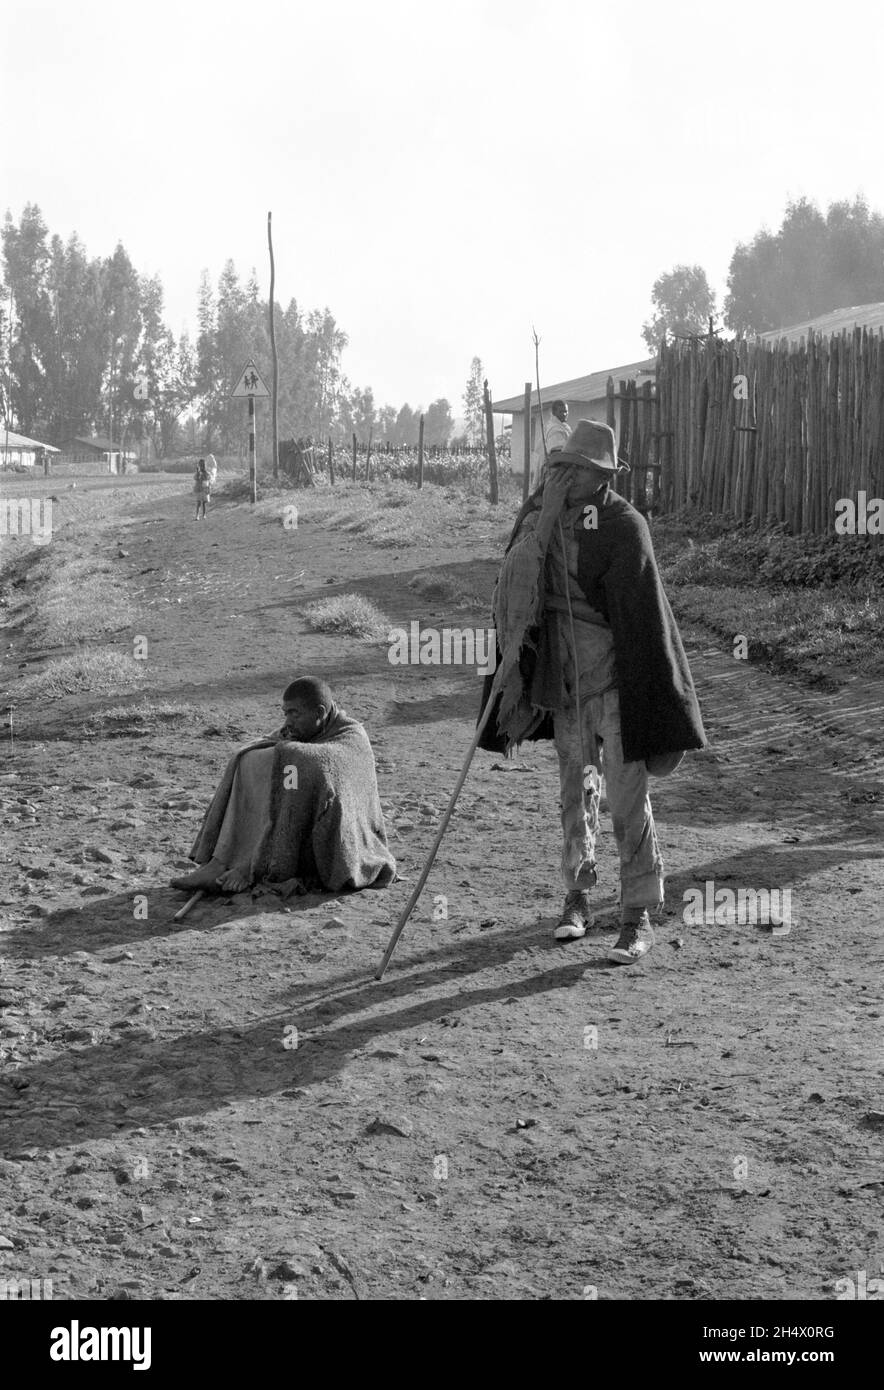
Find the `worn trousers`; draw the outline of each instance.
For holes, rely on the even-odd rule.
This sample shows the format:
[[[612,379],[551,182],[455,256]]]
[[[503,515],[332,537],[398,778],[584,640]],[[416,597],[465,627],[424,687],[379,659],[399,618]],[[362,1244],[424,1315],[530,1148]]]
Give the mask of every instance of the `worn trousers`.
[[[656,834],[648,788],[648,775],[644,761],[624,762],[621,742],[619,699],[616,689],[581,699],[583,757],[575,705],[568,706],[554,715],[555,745],[559,760],[563,841],[562,870],[566,891],[592,888],[597,882],[596,857],[602,774],[605,779],[607,797],[620,861],[621,920],[628,923],[637,921],[643,910],[662,904],[664,897],[664,870]]]

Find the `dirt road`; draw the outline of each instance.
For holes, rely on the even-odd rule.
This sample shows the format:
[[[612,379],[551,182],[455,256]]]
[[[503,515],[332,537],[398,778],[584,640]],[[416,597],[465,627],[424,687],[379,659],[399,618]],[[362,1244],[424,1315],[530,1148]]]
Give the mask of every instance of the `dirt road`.
[[[560,899],[556,761],[549,746],[529,746],[513,764],[479,754],[424,896],[382,984],[371,978],[431,841],[472,733],[479,683],[471,670],[390,666],[385,646],[309,632],[299,610],[319,596],[364,593],[397,625],[487,623],[487,611],[421,599],[407,581],[440,565],[487,599],[498,552],[469,526],[420,551],[381,549],[304,516],[295,532],[245,507],[217,507],[205,526],[191,521],[189,498],[138,494],[126,517],[98,533],[104,555],[117,555],[149,644],[144,693],[170,706],[169,727],[132,720],[96,733],[88,718],[120,700],[73,697],[41,710],[42,736],[19,741],[0,778],[10,872],[1,898],[0,1277],[52,1278],[56,1296],[163,1298],[777,1299],[835,1297],[835,1282],[884,1265],[881,1072],[882,780],[882,689],[814,695],[732,660],[696,631],[685,635],[712,746],[651,788],[669,882],[656,950],[637,968],[609,966],[604,947],[615,937],[616,869],[609,823],[603,826],[598,929],[564,948],[551,939]],[[279,694],[295,673],[320,672],[371,733],[401,881],[389,890],[330,898],[210,900],[174,925],[181,896],[163,885],[185,854],[225,759],[239,741],[277,727]],[[683,893],[710,882],[717,888],[792,888],[792,929],[683,923]]]

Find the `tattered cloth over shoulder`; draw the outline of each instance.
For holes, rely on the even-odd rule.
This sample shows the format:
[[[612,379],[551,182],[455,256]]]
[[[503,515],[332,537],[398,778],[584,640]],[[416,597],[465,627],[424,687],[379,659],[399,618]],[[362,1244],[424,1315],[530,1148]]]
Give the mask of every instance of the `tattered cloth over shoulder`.
[[[700,710],[678,628],[660,580],[648,526],[641,513],[607,487],[597,501],[597,528],[586,528],[578,520],[572,532],[578,544],[578,582],[585,599],[610,624],[614,642],[624,760],[640,761],[707,746]],[[493,604],[499,650],[498,709],[490,717],[479,746],[497,752],[511,752],[522,740],[554,737],[552,715],[563,701],[560,661],[554,637],[555,623],[544,620],[545,557],[536,535],[541,493],[537,492],[522,506],[498,578]],[[492,680],[486,679],[482,707],[490,696]]]
[[[270,806],[270,823],[251,863],[255,878],[277,883],[298,877],[307,887],[333,892],[389,884],[396,876],[395,860],[388,849],[371,745],[363,726],[340,710],[321,734],[307,742],[263,738],[239,750],[228,765],[189,857],[200,863],[209,861],[221,830],[239,758],[253,749],[274,748]]]
[[[531,677],[536,671],[544,603],[546,553],[536,533],[539,509],[522,509],[505,553],[492,599],[492,613],[498,649],[495,669],[497,690],[496,711],[491,717],[480,746],[510,753],[521,741],[535,736],[551,706],[538,703],[541,694],[533,689]],[[482,708],[491,690],[492,677],[487,677]]]

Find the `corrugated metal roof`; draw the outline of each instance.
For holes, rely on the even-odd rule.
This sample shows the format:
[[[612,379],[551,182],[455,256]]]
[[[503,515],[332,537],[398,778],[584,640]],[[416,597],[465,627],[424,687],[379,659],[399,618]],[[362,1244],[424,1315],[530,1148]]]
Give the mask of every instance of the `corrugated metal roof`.
[[[605,397],[608,377],[613,377],[616,385],[621,380],[652,378],[655,371],[656,357],[637,362],[609,368],[567,381],[542,386],[542,397],[545,406],[549,406],[553,400],[560,399],[570,402],[591,402]],[[501,414],[522,414],[524,407],[524,392],[517,396],[492,402],[492,411]],[[537,408],[538,402],[536,389],[532,393],[532,409]]]
[[[97,449],[104,452],[115,451],[119,450],[119,444],[111,441],[105,437],[87,437],[75,437],[72,443],[79,444]]]
[[[884,328],[884,301],[834,310],[806,321],[758,335],[762,341],[775,342],[785,339],[790,342],[797,342],[812,329],[815,334],[825,336],[836,335],[845,330],[851,331],[856,327],[865,327],[872,331]]]
[[[17,449],[26,448],[42,449],[47,452],[54,453],[60,452],[55,446],[21,435],[10,430],[8,436],[9,447]],[[5,428],[0,424],[0,450],[5,448],[7,436]]]

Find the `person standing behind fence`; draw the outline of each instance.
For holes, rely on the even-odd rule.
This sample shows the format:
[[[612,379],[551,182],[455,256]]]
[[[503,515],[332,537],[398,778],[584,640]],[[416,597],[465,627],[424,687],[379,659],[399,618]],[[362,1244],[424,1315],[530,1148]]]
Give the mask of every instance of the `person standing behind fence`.
[[[570,435],[568,423],[568,404],[561,400],[556,400],[552,403],[550,418],[545,422],[539,417],[537,424],[537,436],[532,461],[530,485],[532,491],[538,486],[546,459],[546,455],[564,447]]]
[[[206,512],[207,504],[210,499],[212,478],[205,459],[200,458],[195,472],[194,487],[194,492],[196,500],[196,520],[206,519]]]

